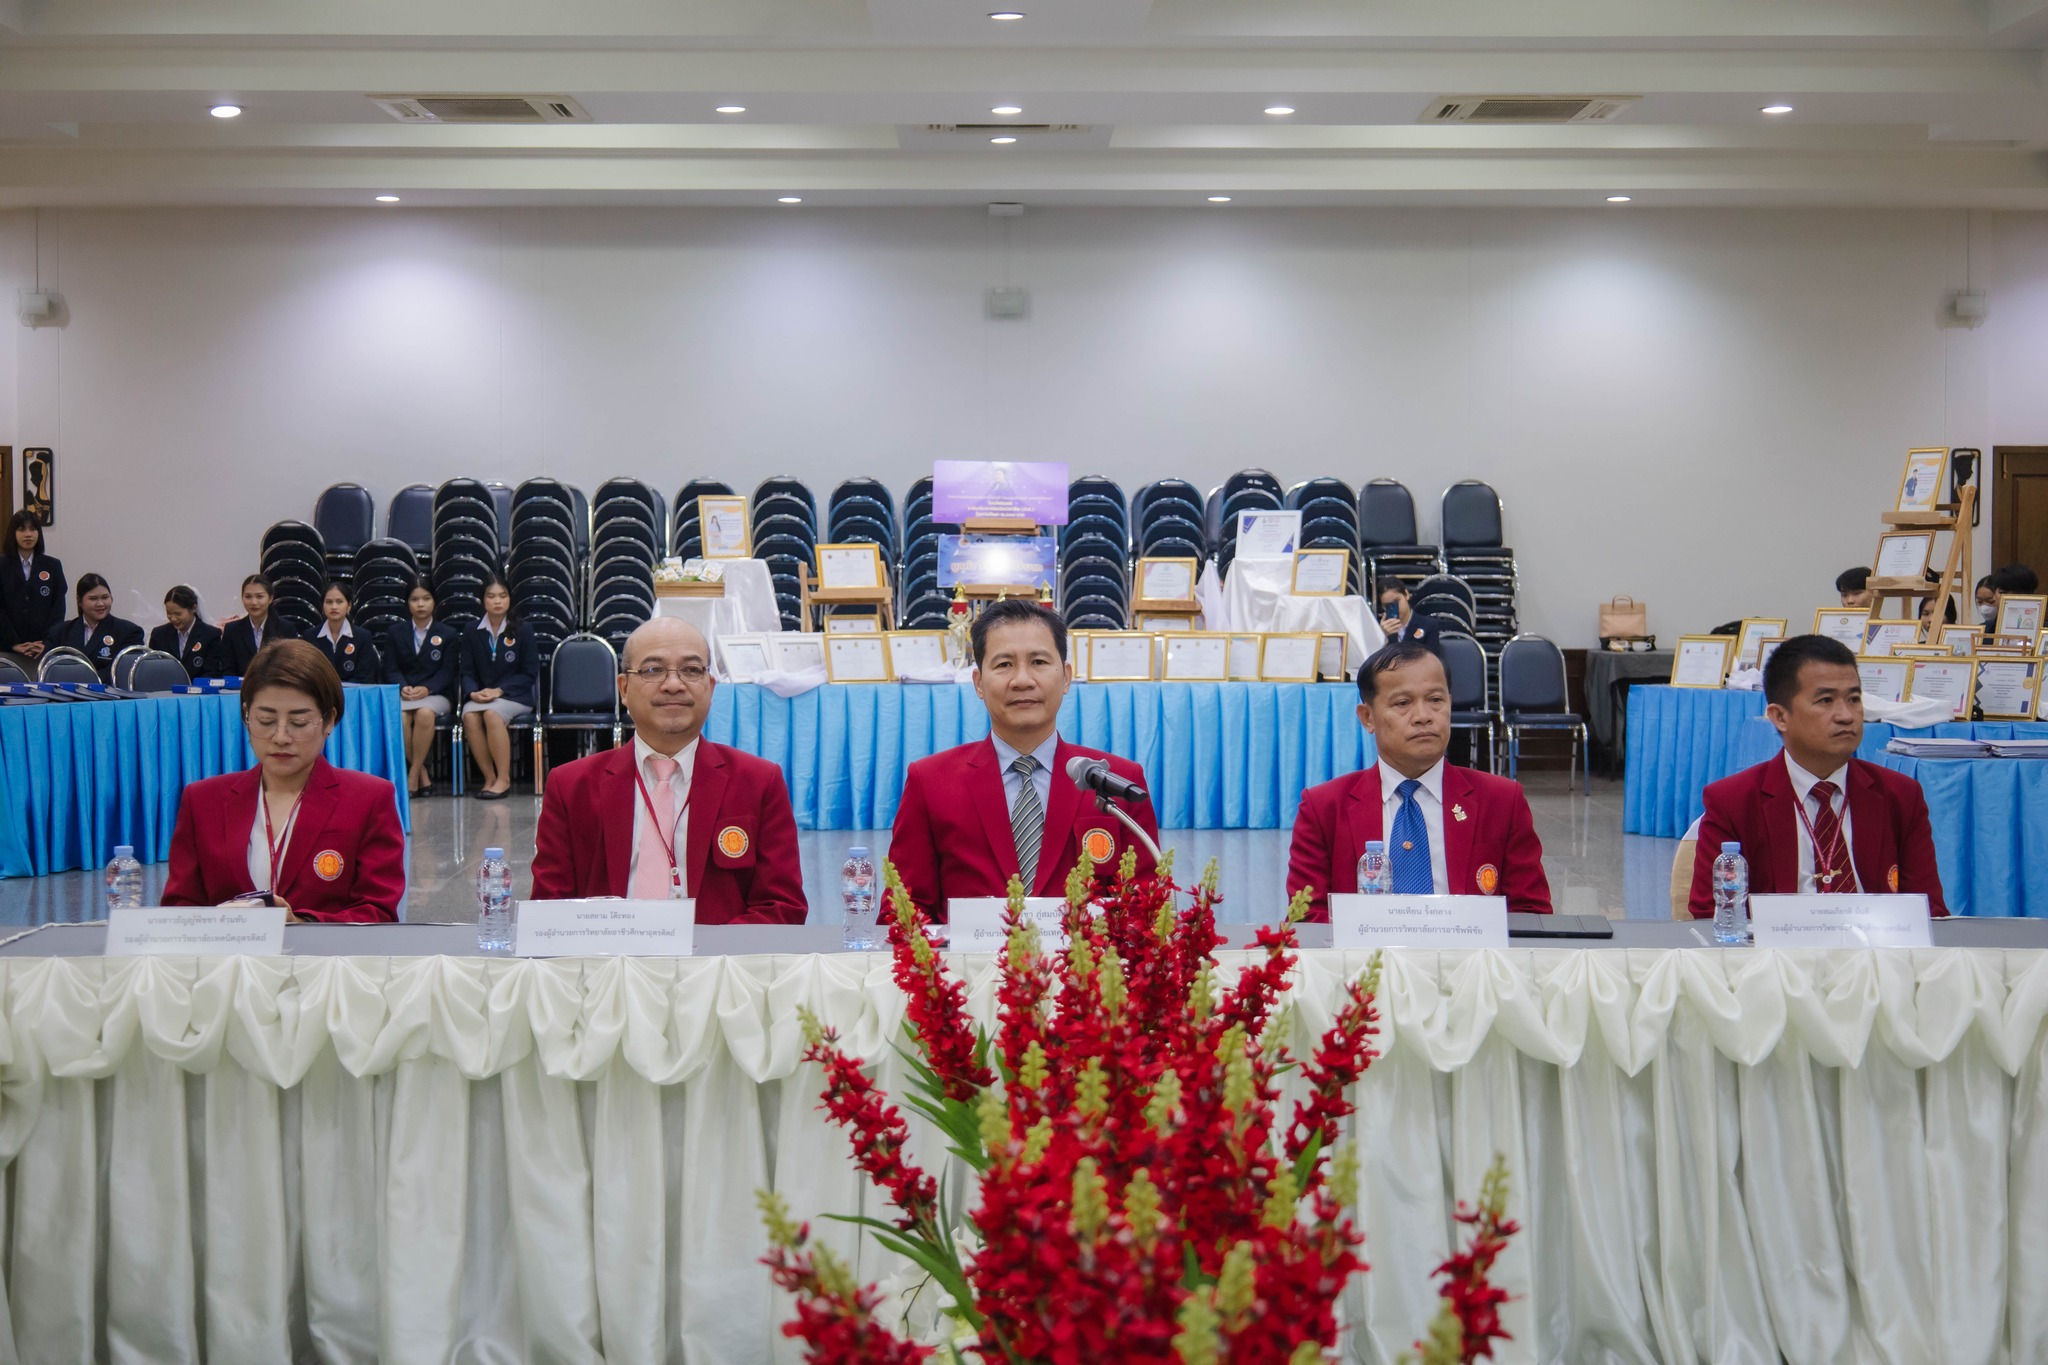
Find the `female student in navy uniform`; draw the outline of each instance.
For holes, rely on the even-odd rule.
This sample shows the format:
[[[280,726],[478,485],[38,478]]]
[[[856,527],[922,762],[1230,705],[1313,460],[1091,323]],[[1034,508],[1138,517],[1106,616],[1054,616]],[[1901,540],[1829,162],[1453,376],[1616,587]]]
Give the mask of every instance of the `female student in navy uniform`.
[[[62,562],[47,553],[41,521],[35,512],[24,507],[10,517],[5,546],[0,548],[0,648],[8,648],[31,662],[43,652],[47,635],[61,620],[67,585]]]
[[[378,644],[370,634],[357,635],[349,618],[352,603],[347,587],[338,581],[329,580],[322,598],[323,623],[306,639],[322,651],[344,683],[375,684],[384,682],[384,668]]]
[[[509,722],[531,712],[538,696],[539,658],[533,637],[510,615],[511,595],[504,580],[493,573],[483,592],[485,616],[463,639],[461,674],[462,720],[467,743],[484,783],[476,795],[487,801],[507,797],[511,783]]]
[[[272,612],[272,591],[267,579],[260,574],[252,574],[243,580],[240,593],[245,615],[226,622],[221,627],[222,636],[213,672],[217,677],[241,677],[264,644],[280,639],[303,639],[306,631],[290,619]]]
[[[113,661],[122,649],[144,645],[144,633],[139,625],[111,615],[113,596],[106,580],[95,572],[81,577],[77,586],[78,616],[63,622],[48,633],[44,641],[46,648],[69,647],[80,651],[92,664],[102,682],[109,681]]]
[[[430,794],[432,784],[426,770],[439,720],[452,714],[450,696],[456,680],[460,647],[457,632],[434,617],[436,601],[427,583],[417,580],[410,586],[407,602],[411,620],[387,626],[384,650],[388,680],[399,683],[409,772],[409,791],[416,797]]]
[[[167,591],[164,602],[167,621],[150,632],[148,648],[177,657],[193,679],[208,676],[221,639],[221,631],[200,618],[196,590],[180,583]]]

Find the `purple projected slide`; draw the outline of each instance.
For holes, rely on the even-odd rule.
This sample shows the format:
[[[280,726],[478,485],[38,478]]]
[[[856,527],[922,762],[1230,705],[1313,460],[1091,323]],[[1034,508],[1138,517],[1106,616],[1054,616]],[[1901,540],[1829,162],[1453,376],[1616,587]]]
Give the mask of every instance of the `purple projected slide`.
[[[934,521],[957,523],[980,518],[1021,518],[1042,525],[1064,525],[1068,519],[1068,466],[1063,463],[955,461],[940,460],[934,464]]]

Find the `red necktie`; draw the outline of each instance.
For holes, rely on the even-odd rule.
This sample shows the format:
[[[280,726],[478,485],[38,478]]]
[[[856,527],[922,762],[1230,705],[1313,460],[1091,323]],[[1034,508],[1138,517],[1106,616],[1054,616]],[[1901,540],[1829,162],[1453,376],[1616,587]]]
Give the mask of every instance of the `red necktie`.
[[[1819,893],[1848,893],[1854,891],[1854,880],[1850,867],[1850,854],[1843,837],[1841,824],[1833,803],[1837,788],[1832,782],[1822,781],[1812,786],[1811,793],[1818,805],[1818,813],[1811,826],[1814,849],[1815,890]]]

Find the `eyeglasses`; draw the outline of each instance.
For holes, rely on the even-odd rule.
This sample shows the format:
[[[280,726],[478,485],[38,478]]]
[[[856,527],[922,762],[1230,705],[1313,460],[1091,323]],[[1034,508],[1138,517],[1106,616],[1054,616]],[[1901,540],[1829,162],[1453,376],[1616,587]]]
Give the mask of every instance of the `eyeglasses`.
[[[246,727],[253,734],[283,732],[296,739],[307,735],[320,728],[323,722],[319,717],[281,716],[265,720],[250,714],[245,721]]]
[[[625,676],[654,685],[661,683],[666,677],[673,676],[683,683],[692,685],[701,684],[709,675],[709,669],[698,663],[688,663],[672,667],[649,663],[635,669],[627,670]]]

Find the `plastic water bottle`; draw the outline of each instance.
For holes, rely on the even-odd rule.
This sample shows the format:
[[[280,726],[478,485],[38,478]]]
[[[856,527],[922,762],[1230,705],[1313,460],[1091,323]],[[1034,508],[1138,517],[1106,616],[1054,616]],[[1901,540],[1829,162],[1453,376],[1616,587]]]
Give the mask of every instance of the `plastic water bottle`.
[[[512,876],[503,848],[486,848],[477,876],[477,944],[480,954],[508,954],[513,946],[512,897]]]
[[[1717,942],[1724,945],[1745,945],[1751,941],[1748,910],[1749,872],[1746,860],[1741,853],[1739,841],[1724,842],[1711,870],[1715,909],[1714,935]]]
[[[875,868],[868,847],[854,846],[849,848],[842,870],[842,894],[844,906],[843,948],[867,952],[884,946],[877,929],[878,911]]]
[[[1387,855],[1384,841],[1367,841],[1356,870],[1359,894],[1387,894],[1391,892],[1392,880],[1391,861]]]
[[[110,910],[118,908],[134,908],[142,905],[143,890],[141,864],[135,859],[133,846],[118,845],[105,872],[106,894],[106,907]]]

